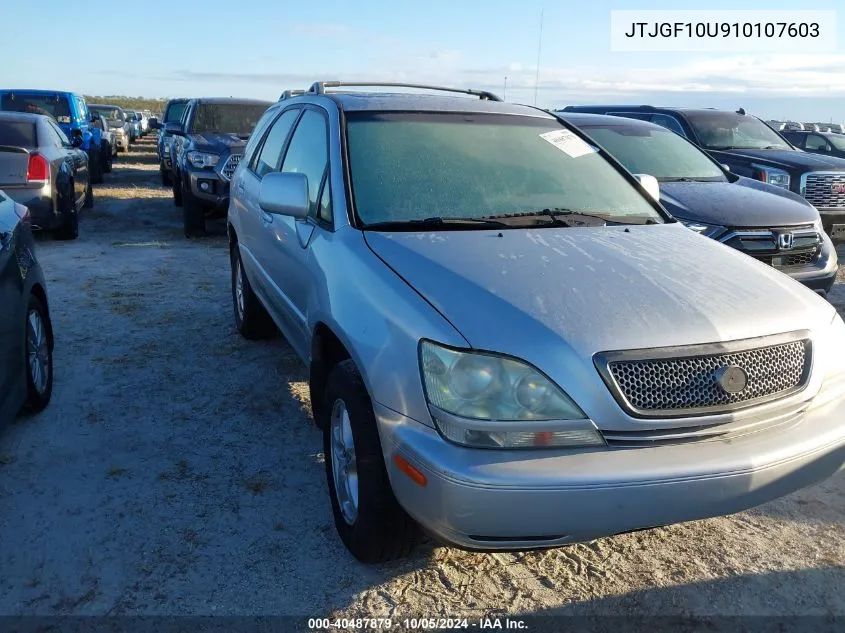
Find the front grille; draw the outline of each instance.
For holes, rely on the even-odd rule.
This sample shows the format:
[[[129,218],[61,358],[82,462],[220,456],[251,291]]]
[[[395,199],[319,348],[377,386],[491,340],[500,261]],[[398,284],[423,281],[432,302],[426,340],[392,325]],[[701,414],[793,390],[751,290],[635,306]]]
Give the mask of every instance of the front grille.
[[[232,177],[242,157],[242,154],[231,154],[224,164],[221,169],[221,173],[226,180],[231,180]]]
[[[624,407],[635,415],[654,417],[673,417],[703,413],[720,413],[785,396],[805,387],[811,365],[810,338],[793,339],[786,342],[765,346],[756,346],[740,349],[734,344],[719,345],[716,353],[702,352],[693,348],[684,348],[684,355],[666,356],[658,350],[649,351],[608,353],[597,357],[597,366],[616,397]],[[744,372],[746,380],[743,389],[732,393],[722,387],[718,379],[721,370],[730,367],[738,367]],[[718,346],[706,346],[704,350],[714,349]]]
[[[789,227],[779,227],[768,229],[745,229],[739,228],[731,229],[718,240],[729,246],[743,252],[768,265],[778,268],[785,268],[810,265],[814,263],[820,256],[822,248],[822,238],[817,229],[812,225]],[[791,234],[791,247],[782,249],[778,242],[778,235]]]
[[[801,178],[801,193],[809,203],[816,207],[827,208],[845,208],[845,171],[841,172],[811,172],[804,174]]]

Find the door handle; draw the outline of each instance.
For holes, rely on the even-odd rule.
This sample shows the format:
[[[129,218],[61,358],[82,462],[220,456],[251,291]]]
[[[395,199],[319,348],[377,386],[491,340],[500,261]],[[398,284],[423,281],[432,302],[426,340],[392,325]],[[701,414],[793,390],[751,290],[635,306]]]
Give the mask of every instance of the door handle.
[[[239,182],[237,186],[237,191],[239,195],[242,195],[244,192],[245,188],[242,182]]]

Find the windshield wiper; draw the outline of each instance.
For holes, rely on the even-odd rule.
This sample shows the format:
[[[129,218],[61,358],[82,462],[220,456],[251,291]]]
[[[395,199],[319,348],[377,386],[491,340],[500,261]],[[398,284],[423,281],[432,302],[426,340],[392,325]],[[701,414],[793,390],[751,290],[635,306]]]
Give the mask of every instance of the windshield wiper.
[[[481,227],[498,228],[512,228],[508,225],[493,219],[483,218],[469,218],[436,216],[422,219],[416,219],[397,221],[385,221],[365,224],[363,228],[370,230],[405,230],[410,231],[422,228],[434,228],[448,230],[458,230],[477,229]]]
[[[550,218],[548,225],[561,225],[570,227],[574,225],[601,226],[607,224],[638,224],[611,214],[591,214],[564,208],[547,208],[541,210],[491,216],[485,216],[491,219],[528,218]],[[657,223],[649,218],[643,223],[650,224]],[[586,223],[582,220],[598,220],[601,222]]]

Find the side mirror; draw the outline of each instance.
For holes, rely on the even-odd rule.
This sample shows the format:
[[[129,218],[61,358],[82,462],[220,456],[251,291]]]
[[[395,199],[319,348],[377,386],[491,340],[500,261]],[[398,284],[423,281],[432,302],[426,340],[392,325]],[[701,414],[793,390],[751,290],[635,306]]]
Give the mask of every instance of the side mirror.
[[[185,136],[184,132],[180,124],[176,122],[169,122],[164,125],[164,130],[167,134],[179,136]]]
[[[303,218],[307,216],[310,204],[309,200],[308,179],[305,174],[290,172],[285,173],[273,172],[264,176],[260,184],[259,197],[259,207],[268,214],[284,215],[296,218]]]
[[[81,134],[73,134],[71,140],[71,144],[74,148],[78,148],[82,146],[83,144],[83,138]]]
[[[161,127],[156,117],[150,117],[148,120],[148,126],[152,129],[158,129]]]
[[[653,199],[658,202],[660,201],[660,189],[659,184],[656,178],[647,174],[634,174],[634,177],[638,180],[640,184]]]

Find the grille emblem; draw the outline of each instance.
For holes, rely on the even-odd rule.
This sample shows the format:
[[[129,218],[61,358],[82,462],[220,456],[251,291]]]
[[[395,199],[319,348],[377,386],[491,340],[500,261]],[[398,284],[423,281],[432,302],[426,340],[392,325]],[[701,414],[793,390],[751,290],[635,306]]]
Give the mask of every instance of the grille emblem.
[[[713,374],[717,384],[727,393],[734,394],[744,390],[747,384],[747,373],[741,368],[732,364],[732,366],[722,367],[718,368]]]
[[[845,194],[845,183],[835,182],[831,186],[832,193],[837,194]]]
[[[794,244],[794,234],[790,232],[785,232],[783,233],[778,233],[776,236],[777,240],[777,244],[778,250],[789,250],[793,248]]]

